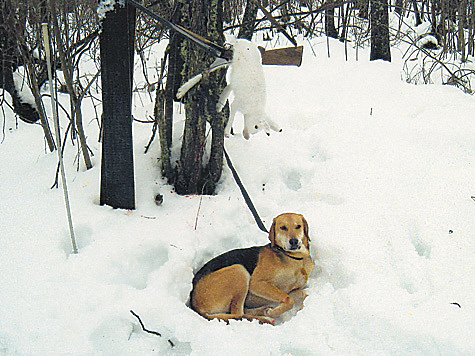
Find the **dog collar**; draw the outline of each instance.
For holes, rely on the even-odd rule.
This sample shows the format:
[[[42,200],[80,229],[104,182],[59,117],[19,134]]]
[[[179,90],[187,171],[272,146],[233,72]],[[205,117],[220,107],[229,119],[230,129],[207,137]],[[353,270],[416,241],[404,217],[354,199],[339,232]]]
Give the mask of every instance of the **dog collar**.
[[[296,257],[291,255],[285,250],[281,247],[277,245],[276,245],[271,248],[273,248],[280,252],[281,252],[288,257],[295,260],[300,260],[298,261],[305,259],[302,257]]]

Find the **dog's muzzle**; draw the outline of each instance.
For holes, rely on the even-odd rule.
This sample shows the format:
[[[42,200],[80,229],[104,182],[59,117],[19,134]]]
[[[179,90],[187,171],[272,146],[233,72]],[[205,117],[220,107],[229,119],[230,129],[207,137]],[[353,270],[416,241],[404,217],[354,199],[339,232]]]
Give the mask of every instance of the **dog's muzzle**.
[[[296,250],[300,248],[299,240],[295,238],[291,238],[289,241],[290,245],[290,250]]]

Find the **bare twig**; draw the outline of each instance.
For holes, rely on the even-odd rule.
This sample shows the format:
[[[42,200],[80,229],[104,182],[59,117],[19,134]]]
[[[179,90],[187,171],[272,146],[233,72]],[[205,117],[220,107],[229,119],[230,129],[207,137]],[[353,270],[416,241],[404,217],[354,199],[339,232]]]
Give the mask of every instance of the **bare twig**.
[[[196,232],[198,221],[199,215],[201,207],[202,201],[203,196],[201,194],[199,204],[197,212],[195,222],[194,229]]]
[[[140,317],[134,311],[130,310],[130,313],[135,317],[136,317],[140,324],[143,331],[147,333],[155,335],[161,337],[162,335],[158,332],[150,330],[146,328],[145,327]],[[172,348],[175,346],[173,342],[169,339],[168,338],[168,342]]]
[[[141,319],[134,311],[130,310],[130,313],[137,318],[141,326],[143,331],[151,334],[156,335],[161,337],[162,336],[159,332],[153,331],[146,329]]]

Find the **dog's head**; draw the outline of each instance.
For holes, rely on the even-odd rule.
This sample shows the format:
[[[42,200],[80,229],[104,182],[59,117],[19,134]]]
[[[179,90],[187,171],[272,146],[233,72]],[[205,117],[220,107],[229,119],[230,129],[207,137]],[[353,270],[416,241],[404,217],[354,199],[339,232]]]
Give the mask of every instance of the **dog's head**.
[[[309,241],[310,241],[307,222],[302,215],[293,213],[285,213],[274,218],[269,234],[269,238],[273,247],[277,245],[289,253],[303,255],[309,255]]]

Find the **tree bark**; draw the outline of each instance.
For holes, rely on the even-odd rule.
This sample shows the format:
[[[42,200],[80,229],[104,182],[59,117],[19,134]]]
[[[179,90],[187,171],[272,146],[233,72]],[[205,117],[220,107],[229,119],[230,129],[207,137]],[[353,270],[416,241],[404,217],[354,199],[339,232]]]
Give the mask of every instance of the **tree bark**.
[[[174,171],[171,162],[171,151],[173,127],[173,118],[174,102],[176,97],[176,93],[182,82],[182,75],[184,60],[181,52],[184,39],[182,36],[170,30],[170,40],[167,48],[168,66],[166,86],[163,92],[163,98],[157,98],[159,106],[162,99],[163,103],[163,110],[159,119],[159,130],[161,150],[161,169],[162,175],[171,183],[174,179]],[[171,20],[174,24],[182,25],[182,4],[177,1]]]
[[[132,136],[132,118],[131,114],[135,23],[135,8],[129,5],[122,6],[116,5],[115,10],[107,12],[106,16],[102,23],[102,30],[100,37],[101,67],[103,104],[102,143],[101,194],[100,200],[101,206],[105,204],[115,208],[130,209],[135,209],[134,170]]]
[[[402,0],[396,0],[395,5],[395,10],[394,10],[399,16],[403,16],[404,14],[404,1]]]
[[[337,39],[338,37],[338,33],[335,27],[334,18],[335,11],[333,6],[330,6],[325,12],[325,34],[329,37]],[[334,1],[330,0],[327,2],[331,3]]]
[[[421,24],[422,24],[421,13],[420,15],[419,9],[417,5],[417,1],[416,0],[412,0],[412,2],[414,10],[415,21],[415,25],[418,26]]]
[[[359,17],[364,19],[368,19],[369,1],[370,0],[357,0],[357,4],[359,9],[358,15]]]
[[[345,42],[346,40],[348,24],[350,20],[349,20],[351,8],[351,6],[352,5],[348,4],[346,6],[346,12],[344,4],[341,8],[342,14],[344,14],[344,16],[342,18],[342,29],[341,33],[340,38],[339,37],[340,42]]]
[[[10,0],[0,1],[0,87],[9,93],[12,99],[12,104],[15,112],[23,122],[34,123],[40,119],[38,112],[33,106],[28,103],[22,102],[21,98],[14,84],[13,73],[19,66],[24,65],[23,58],[20,45],[16,38],[14,31],[15,27],[15,16],[12,5]]]
[[[388,2],[388,0],[370,0],[370,5],[371,41],[371,45],[370,60],[378,60],[380,59],[391,62],[391,58],[389,38]]]
[[[256,21],[258,10],[258,6],[255,0],[248,0],[246,6],[238,36],[238,38],[242,38],[246,39],[251,40],[254,32],[255,31]]]
[[[221,73],[212,73],[188,93],[185,104],[186,119],[180,158],[177,167],[177,174],[175,184],[176,191],[180,194],[213,194],[217,182],[220,178],[222,170],[225,115],[216,113],[216,102],[225,84]],[[191,0],[183,4],[183,12],[185,22],[190,30],[217,43],[223,43],[224,39],[222,27],[222,0]],[[185,58],[184,75],[189,78],[209,67],[209,65],[215,60],[190,41],[185,41],[182,52]],[[210,157],[207,166],[204,165],[206,142],[206,122],[210,123],[213,137]]]
[[[458,14],[458,50],[461,54],[461,61],[465,63],[467,59],[466,50],[466,44],[465,33],[467,22],[467,0],[461,0],[459,5]]]
[[[88,150],[86,136],[83,125],[81,105],[81,101],[74,87],[73,77],[72,58],[67,59],[67,56],[66,52],[67,48],[62,39],[58,21],[58,17],[56,13],[55,0],[48,0],[52,17],[54,36],[56,39],[58,46],[57,52],[58,51],[66,85],[70,96],[71,108],[71,113],[72,127],[76,126],[79,138],[81,150],[85,165],[87,170],[91,169],[93,165]]]

